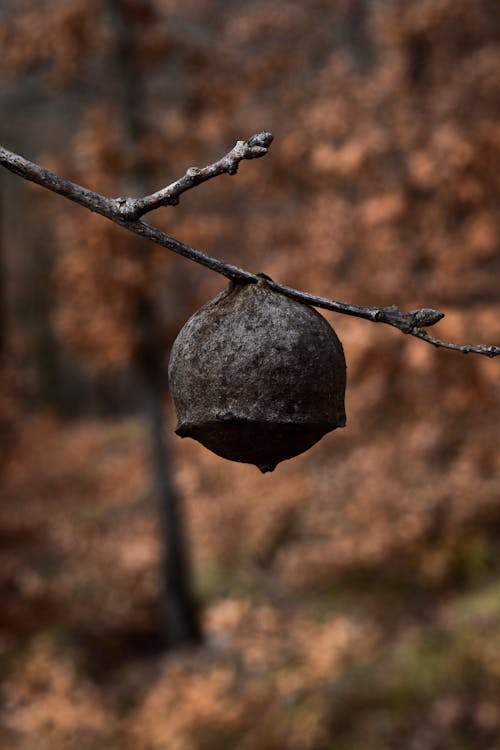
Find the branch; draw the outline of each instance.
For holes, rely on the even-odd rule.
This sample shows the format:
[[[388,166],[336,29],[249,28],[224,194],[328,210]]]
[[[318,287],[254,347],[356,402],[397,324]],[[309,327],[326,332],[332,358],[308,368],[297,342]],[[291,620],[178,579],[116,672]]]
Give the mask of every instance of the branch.
[[[131,198],[121,199],[121,214],[128,219],[137,219],[144,214],[163,206],[178,204],[182,193],[212,178],[225,173],[232,175],[237,173],[240,161],[259,158],[267,154],[268,149],[273,141],[273,135],[269,132],[262,132],[254,135],[247,141],[238,141],[231,151],[219,160],[203,168],[191,167],[187,170],[184,176],[153,194],[137,199]]]
[[[500,346],[456,344],[440,340],[431,336],[423,328],[432,326],[445,316],[435,309],[424,308],[404,313],[397,306],[377,307],[366,307],[320,297],[279,284],[262,274],[255,274],[212,257],[180,241],[140,220],[140,216],[161,206],[177,204],[180,194],[222,173],[235,174],[241,161],[265,155],[272,141],[272,133],[263,132],[252,136],[248,141],[239,141],[225,157],[202,169],[190,168],[180,179],[152,195],[137,199],[131,198],[112,199],[94,192],[61,177],[32,162],[0,146],[0,164],[13,173],[61,195],[107,218],[115,223],[140,236],[204,266],[236,282],[249,283],[265,282],[275,291],[305,304],[372,321],[388,324],[407,334],[412,335],[436,346],[452,349],[466,353],[471,352],[491,357],[500,356]]]

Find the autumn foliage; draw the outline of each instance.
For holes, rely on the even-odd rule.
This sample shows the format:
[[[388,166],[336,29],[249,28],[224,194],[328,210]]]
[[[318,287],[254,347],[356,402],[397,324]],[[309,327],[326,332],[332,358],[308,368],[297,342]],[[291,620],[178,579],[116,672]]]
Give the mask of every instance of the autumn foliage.
[[[176,439],[169,424],[174,477],[185,502],[197,591],[203,602],[204,646],[174,655],[161,652],[157,627],[159,541],[137,387],[129,368],[143,342],[137,323],[137,303],[148,301],[156,322],[149,345],[167,352],[185,318],[226,284],[222,278],[135,238],[84,210],[2,174],[6,336],[0,414],[6,433],[0,513],[0,673],[3,680],[0,743],[16,750],[270,750],[495,749],[500,735],[499,362],[432,348],[385,326],[327,313],[344,345],[348,371],[347,428],[324,437],[312,450],[263,477],[252,467],[225,462],[194,443]],[[447,313],[436,330],[449,340],[500,344],[500,13],[490,0],[324,0],[236,3],[220,0],[6,1],[0,13],[2,64],[0,142],[110,197],[152,191],[181,175],[190,164],[208,164],[253,131],[272,130],[276,139],[266,159],[243,163],[236,177],[223,176],[184,195],[179,206],[151,213],[147,221],[222,259],[315,294],[366,305],[430,306]],[[131,50],[137,89],[128,88],[123,47]],[[41,386],[57,382],[56,394]]]

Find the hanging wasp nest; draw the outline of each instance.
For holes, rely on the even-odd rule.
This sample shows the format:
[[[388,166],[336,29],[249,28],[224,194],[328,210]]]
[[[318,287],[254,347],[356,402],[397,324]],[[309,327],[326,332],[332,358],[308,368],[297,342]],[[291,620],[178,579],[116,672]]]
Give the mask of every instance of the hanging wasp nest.
[[[324,318],[312,308],[275,292],[263,280],[252,284],[231,283],[225,290],[198,310],[185,324],[173,345],[169,366],[169,383],[178,419],[177,435],[193,438],[221,457],[234,461],[255,464],[263,472],[273,471],[278,463],[306,451],[324,435],[346,423],[344,403],[346,368],[342,346],[335,332]]]

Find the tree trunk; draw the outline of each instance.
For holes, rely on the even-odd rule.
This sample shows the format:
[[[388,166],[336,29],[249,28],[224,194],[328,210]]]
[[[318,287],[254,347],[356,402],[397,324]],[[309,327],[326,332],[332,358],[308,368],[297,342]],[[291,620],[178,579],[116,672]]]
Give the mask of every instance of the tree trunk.
[[[146,367],[142,367],[143,382],[145,386],[153,475],[153,488],[158,505],[160,531],[162,542],[162,557],[160,565],[162,596],[160,601],[162,626],[167,647],[174,648],[189,644],[201,642],[201,633],[198,608],[192,593],[190,583],[190,573],[181,501],[173,481],[167,441],[165,437],[165,421],[163,415],[163,369],[161,359],[157,356],[155,361],[150,360]]]
[[[164,351],[161,346],[161,338],[157,335],[158,321],[154,303],[145,290],[144,295],[138,297],[136,310],[137,342],[134,360],[144,386],[151,454],[152,483],[159,509],[159,526],[162,544],[162,556],[160,572],[162,581],[161,616],[165,643],[168,649],[201,642],[201,632],[198,609],[191,587],[191,579],[188,558],[188,546],[185,535],[180,498],[174,485],[165,432],[163,401],[167,380],[164,364]],[[144,86],[137,68],[133,18],[127,17],[127,4],[120,0],[109,0],[109,8],[112,15],[117,41],[115,51],[117,74],[122,82],[122,105],[123,117],[132,149],[140,144],[144,134],[142,115],[144,111]],[[147,193],[147,167],[140,155],[135,159],[132,177],[135,187],[141,195]],[[145,9],[148,3],[144,0],[143,4]]]

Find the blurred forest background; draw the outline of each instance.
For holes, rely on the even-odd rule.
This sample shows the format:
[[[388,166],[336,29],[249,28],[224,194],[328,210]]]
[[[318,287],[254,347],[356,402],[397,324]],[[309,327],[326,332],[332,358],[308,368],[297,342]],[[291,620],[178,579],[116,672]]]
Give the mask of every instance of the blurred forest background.
[[[176,438],[163,369],[173,339],[190,313],[225,286],[223,278],[129,235],[105,220],[4,172],[0,173],[2,499],[0,506],[0,747],[4,750],[401,750],[498,750],[500,746],[500,362],[439,350],[384,326],[326,313],[343,342],[348,365],[347,426],[270,475],[219,459],[194,442]],[[110,196],[145,194],[222,155],[239,139],[261,130],[273,130],[276,139],[266,159],[242,163],[238,177],[223,176],[184,195],[179,206],[154,212],[147,219],[176,237],[227,261],[319,295],[366,305],[439,308],[447,314],[435,334],[459,342],[500,343],[500,17],[498,0],[287,0],[279,4],[255,0],[2,0],[0,7],[0,143],[82,184]],[[159,616],[161,543],[150,454],[159,448],[158,407],[161,401],[167,414],[165,476],[182,499],[195,594],[200,603],[203,646],[165,651]]]

